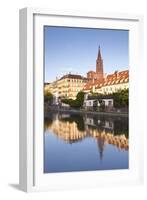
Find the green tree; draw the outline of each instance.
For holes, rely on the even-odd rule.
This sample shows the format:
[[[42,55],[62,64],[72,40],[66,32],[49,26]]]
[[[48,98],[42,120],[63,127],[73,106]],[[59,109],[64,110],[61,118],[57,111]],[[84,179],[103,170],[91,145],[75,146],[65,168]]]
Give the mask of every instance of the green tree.
[[[83,105],[84,99],[84,95],[85,93],[81,91],[80,93],[79,91],[76,97],[77,105],[79,105],[79,107],[82,107]]]
[[[129,95],[129,90],[127,89],[123,89],[125,90],[121,90],[112,94],[112,95],[114,99],[114,107],[119,108],[124,107],[128,107]]]
[[[79,108],[83,106],[84,98],[84,91],[83,93],[82,91],[78,93],[75,100],[71,99],[64,99],[60,100],[63,101],[61,102],[67,104],[74,108]]]
[[[52,93],[48,92],[50,91],[45,91],[44,94],[44,101],[50,103],[52,103],[53,99],[53,97]]]

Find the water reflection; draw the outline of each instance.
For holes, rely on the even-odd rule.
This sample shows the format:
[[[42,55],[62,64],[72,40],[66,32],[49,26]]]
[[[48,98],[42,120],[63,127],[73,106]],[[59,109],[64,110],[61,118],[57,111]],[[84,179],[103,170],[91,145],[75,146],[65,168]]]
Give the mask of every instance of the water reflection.
[[[109,145],[110,150],[107,154],[111,154],[112,158],[116,159],[119,155],[118,163],[120,162],[121,156],[124,157],[124,151],[126,152],[125,155],[124,163],[121,164],[117,163],[115,168],[115,163],[107,163],[108,166],[101,167],[101,169],[109,169],[114,168],[118,169],[124,168],[128,168],[128,150],[129,146],[128,135],[128,118],[126,117],[99,116],[95,115],[66,113],[64,113],[51,113],[45,118],[45,122],[44,126],[45,130],[45,134],[48,135],[52,134],[59,140],[64,141],[64,144],[82,143],[84,140],[89,139],[89,143],[85,149],[85,151],[91,151],[89,150],[94,143],[90,139],[92,139],[96,142],[97,150],[99,154],[99,160],[103,160],[105,148]],[[50,164],[49,161],[49,156],[45,147],[45,159],[46,157],[45,166],[45,172],[51,172],[55,170],[48,170]],[[63,167],[63,171],[74,171],[78,170],[79,163],[74,163],[75,167],[71,170]],[[88,170],[99,169],[95,166],[94,168],[88,168]],[[122,151],[122,153],[118,155],[115,149],[117,149],[119,152]],[[66,157],[70,156],[66,151]],[[55,141],[55,145],[59,146]],[[75,155],[80,157],[80,153],[77,155]],[[58,169],[54,171],[61,171]],[[79,166],[79,170],[83,170],[80,168]],[[106,154],[106,159],[108,157]]]
[[[116,119],[97,116],[96,117],[90,116],[85,115],[85,116],[73,114],[51,114],[53,115],[49,117],[51,118],[46,118],[45,123],[45,130],[48,129],[53,131],[57,136],[59,138],[69,143],[77,142],[81,140],[86,137],[93,137],[98,141],[98,145],[101,149],[102,143],[104,147],[105,142],[106,143],[112,144],[116,146],[120,149],[123,149],[128,150],[128,126],[127,117],[122,120],[123,119],[119,118]]]

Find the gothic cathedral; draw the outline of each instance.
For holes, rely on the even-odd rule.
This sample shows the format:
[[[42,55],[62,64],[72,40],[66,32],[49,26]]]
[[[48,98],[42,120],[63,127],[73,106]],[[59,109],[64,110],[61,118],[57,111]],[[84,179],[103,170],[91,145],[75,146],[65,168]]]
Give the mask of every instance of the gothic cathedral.
[[[87,73],[87,77],[90,82],[99,81],[97,82],[102,82],[104,78],[103,65],[103,59],[102,59],[100,46],[99,46],[97,59],[96,60],[96,72],[92,71],[90,71]]]

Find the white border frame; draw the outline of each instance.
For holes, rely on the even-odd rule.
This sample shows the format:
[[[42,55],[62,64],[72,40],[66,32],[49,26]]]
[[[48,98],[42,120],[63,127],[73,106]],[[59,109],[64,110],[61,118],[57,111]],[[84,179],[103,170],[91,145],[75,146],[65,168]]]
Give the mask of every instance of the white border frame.
[[[142,16],[106,13],[95,13],[76,11],[55,11],[44,9],[39,9],[25,8],[20,11],[20,188],[23,190],[28,192],[33,191],[57,189],[88,188],[88,187],[124,184],[134,184],[142,182],[143,178],[143,159],[139,157],[143,154],[143,130],[139,129],[140,127],[135,122],[142,124],[138,116],[139,110],[139,101],[134,90],[139,92],[139,88],[133,89],[137,80],[139,81],[138,76],[142,75],[140,69],[143,69],[142,55],[143,43],[142,36],[143,38],[143,18]],[[135,138],[132,143],[130,139],[132,151],[131,161],[135,166],[134,170],[119,170],[113,174],[113,171],[81,172],[68,173],[46,174],[45,175],[41,174],[41,167],[39,164],[38,159],[42,159],[38,150],[43,151],[41,143],[38,143],[40,134],[36,134],[36,130],[41,130],[39,126],[37,127],[35,122],[41,122],[40,118],[36,119],[35,114],[38,110],[36,104],[42,102],[39,96],[36,96],[36,91],[40,91],[43,83],[40,74],[35,72],[34,64],[42,62],[40,57],[41,53],[37,48],[40,43],[35,40],[36,36],[40,38],[40,34],[34,36],[34,30],[40,31],[44,23],[46,24],[49,22],[40,20],[36,23],[39,25],[35,25],[34,20],[34,16],[47,16],[51,18],[50,25],[57,25],[55,18],[59,19],[58,25],[61,23],[60,18],[70,18],[70,21],[66,25],[74,26],[74,18],[77,21],[82,19],[87,20],[104,20],[117,21],[122,23],[129,22],[129,25],[124,26],[130,30],[132,29],[132,37],[138,38],[136,42],[136,45],[130,40],[131,49],[130,62],[134,67],[130,70],[132,78],[130,87],[131,85],[132,90],[130,98],[132,99],[136,98],[135,104],[131,101],[130,110],[135,110],[131,116],[131,130],[135,132]],[[34,61],[34,56],[38,55],[39,59]],[[109,177],[109,181],[102,177],[104,176]],[[123,28],[122,25],[117,25],[117,28]],[[139,137],[136,134],[141,130]],[[99,179],[95,178],[96,172]],[[85,184],[87,178],[89,184]],[[64,180],[61,185],[60,180]],[[34,133],[35,135],[35,143],[34,140]],[[78,177],[78,183],[76,182]],[[43,41],[39,39],[38,41]],[[35,52],[34,49],[37,49]]]

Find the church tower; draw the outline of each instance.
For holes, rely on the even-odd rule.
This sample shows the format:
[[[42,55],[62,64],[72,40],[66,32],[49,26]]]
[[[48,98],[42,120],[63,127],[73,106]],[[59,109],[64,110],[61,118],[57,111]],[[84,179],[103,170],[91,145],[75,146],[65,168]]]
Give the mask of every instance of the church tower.
[[[99,46],[97,59],[96,62],[96,72],[97,80],[98,80],[102,81],[104,77],[103,68],[103,62],[101,54],[100,46]]]

